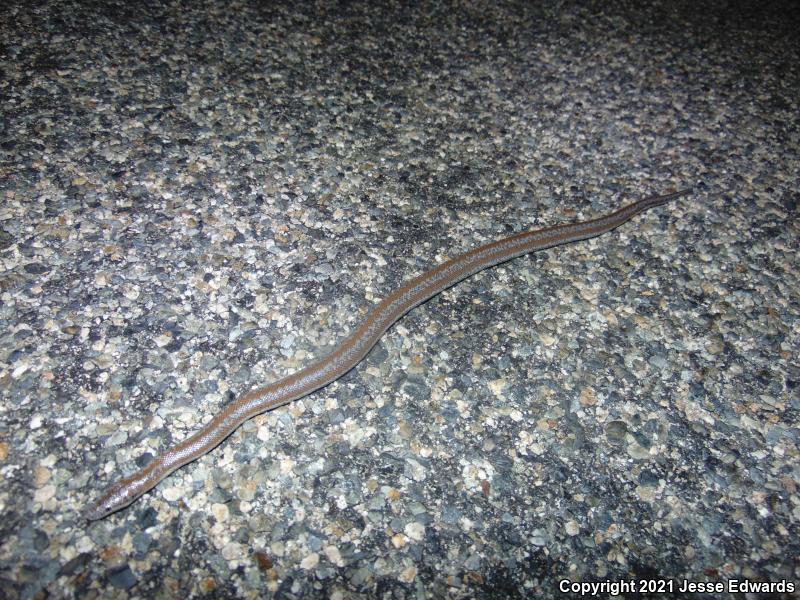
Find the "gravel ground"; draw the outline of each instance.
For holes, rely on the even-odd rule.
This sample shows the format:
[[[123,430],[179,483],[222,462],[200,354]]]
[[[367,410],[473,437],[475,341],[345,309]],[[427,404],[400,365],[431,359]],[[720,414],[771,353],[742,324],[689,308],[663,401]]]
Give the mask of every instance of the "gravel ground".
[[[0,516],[0,596],[4,598],[427,598],[549,598],[573,582],[604,584],[588,597],[609,597],[611,586],[642,582],[673,593],[691,582],[720,582],[728,593],[759,582],[782,598],[800,594],[799,348],[800,19],[781,5],[677,2],[448,3],[82,2],[14,2],[0,9]],[[364,363],[327,388],[247,423],[216,450],[175,473],[127,509],[89,525],[80,512],[102,489],[192,432],[236,395],[294,371],[332,348],[377,302],[403,281],[456,254],[509,233],[597,216],[633,199],[685,187],[693,192],[600,238],[526,256],[480,274],[416,309],[390,330]]]

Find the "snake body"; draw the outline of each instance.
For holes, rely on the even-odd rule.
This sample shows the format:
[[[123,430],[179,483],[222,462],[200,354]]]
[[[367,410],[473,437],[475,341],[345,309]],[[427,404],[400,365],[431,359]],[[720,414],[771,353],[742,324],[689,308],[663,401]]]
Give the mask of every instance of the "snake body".
[[[196,433],[163,452],[143,468],[113,484],[85,510],[84,515],[89,520],[101,519],[129,505],[174,471],[214,449],[248,419],[307,395],[331,383],[355,367],[393,324],[410,310],[446,289],[482,270],[531,252],[598,236],[623,224],[638,214],[687,194],[689,189],[639,200],[599,218],[524,232],[481,246],[457,256],[408,281],[375,306],[358,328],[329,354],[293,374],[242,395],[224,408]]]

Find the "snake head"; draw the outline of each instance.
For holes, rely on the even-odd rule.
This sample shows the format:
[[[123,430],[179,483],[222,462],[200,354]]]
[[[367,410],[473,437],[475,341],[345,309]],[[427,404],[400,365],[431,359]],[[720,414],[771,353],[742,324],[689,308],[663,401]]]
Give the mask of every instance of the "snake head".
[[[152,486],[146,487],[143,482],[139,472],[129,477],[121,480],[115,483],[105,490],[96,500],[86,507],[82,513],[83,517],[90,521],[102,519],[109,515],[122,509],[129,505]]]

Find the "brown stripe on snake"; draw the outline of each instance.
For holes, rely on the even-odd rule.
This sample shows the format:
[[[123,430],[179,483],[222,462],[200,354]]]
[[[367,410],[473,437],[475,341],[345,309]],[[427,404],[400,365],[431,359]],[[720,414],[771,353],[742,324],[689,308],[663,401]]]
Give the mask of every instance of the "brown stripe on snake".
[[[408,311],[446,289],[482,270],[530,252],[598,236],[621,225],[642,212],[688,194],[689,189],[664,195],[649,197],[621,208],[607,215],[591,220],[520,233],[479,247],[455,257],[410,280],[393,292],[373,309],[357,329],[329,354],[297,372],[259,389],[246,393],[227,406],[196,433],[160,454],[145,467],[111,485],[84,513],[86,519],[98,520],[127,506],[151,489],[172,472],[212,450],[249,418],[307,395],[333,382],[357,365],[390,327]]]

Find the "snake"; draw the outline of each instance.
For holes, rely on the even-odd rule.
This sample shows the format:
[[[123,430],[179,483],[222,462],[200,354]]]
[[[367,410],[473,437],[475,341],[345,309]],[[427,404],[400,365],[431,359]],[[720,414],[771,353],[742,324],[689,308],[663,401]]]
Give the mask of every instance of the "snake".
[[[445,290],[478,272],[532,252],[595,237],[611,231],[643,212],[689,194],[690,189],[643,198],[598,218],[522,232],[480,246],[456,256],[409,280],[392,292],[372,309],[356,329],[328,354],[292,374],[239,396],[217,413],[197,432],[162,452],[141,469],[115,482],[84,509],[83,516],[90,521],[102,519],[130,505],[177,469],[210,452],[245,422],[255,416],[284,405],[312,393],[337,380],[360,363],[388,329],[409,311]]]

